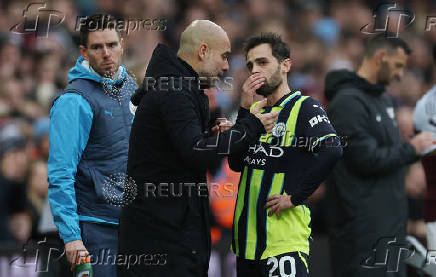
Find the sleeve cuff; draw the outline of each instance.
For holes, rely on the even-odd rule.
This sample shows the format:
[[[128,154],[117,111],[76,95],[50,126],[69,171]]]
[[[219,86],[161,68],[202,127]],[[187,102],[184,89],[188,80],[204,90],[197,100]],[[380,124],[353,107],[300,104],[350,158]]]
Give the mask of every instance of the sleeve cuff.
[[[417,154],[415,149],[410,143],[406,142],[404,147],[407,154],[406,153],[407,164],[410,164],[415,162],[419,160],[420,159],[420,155]]]
[[[291,202],[294,206],[298,206],[304,204],[304,203],[306,199],[303,199],[297,195],[291,195]]]
[[[238,119],[248,117],[250,113],[249,109],[246,109],[242,107],[240,107],[238,111],[238,115],[237,117]]]
[[[62,240],[64,241],[64,245],[65,244],[72,241],[78,240],[82,240],[82,238],[80,234],[76,234],[78,235],[74,235],[66,237],[62,237]]]

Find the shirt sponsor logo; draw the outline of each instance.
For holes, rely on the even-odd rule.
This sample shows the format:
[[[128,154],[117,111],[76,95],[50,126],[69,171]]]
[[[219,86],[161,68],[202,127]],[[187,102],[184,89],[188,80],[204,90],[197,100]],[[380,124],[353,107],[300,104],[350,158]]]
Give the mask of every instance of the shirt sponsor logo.
[[[330,121],[326,115],[318,115],[314,117],[309,120],[309,123],[311,126],[312,127],[316,126],[317,124],[323,122],[330,123]]]
[[[255,144],[257,145],[250,146],[249,149],[250,154],[245,157],[244,161],[248,163],[250,165],[257,165],[264,166],[266,163],[267,158],[253,158],[249,155],[253,155],[260,153],[267,157],[276,158],[282,157],[284,153],[284,150],[280,147],[274,146],[270,146],[266,148],[260,144]]]
[[[258,145],[251,146],[250,145],[249,150],[253,152],[253,154],[262,153],[266,156],[276,158],[283,156],[284,152],[284,151],[281,147],[273,146],[267,147],[269,148],[268,150],[260,144],[256,144]]]

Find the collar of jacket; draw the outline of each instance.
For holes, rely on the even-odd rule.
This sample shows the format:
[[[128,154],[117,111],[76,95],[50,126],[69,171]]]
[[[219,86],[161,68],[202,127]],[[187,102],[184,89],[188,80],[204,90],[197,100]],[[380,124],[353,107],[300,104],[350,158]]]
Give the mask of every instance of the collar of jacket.
[[[378,96],[384,93],[385,91],[385,87],[381,85],[377,84],[372,84],[366,80],[367,79],[362,78],[356,74],[355,73],[356,79],[356,81],[355,81],[358,88],[360,88],[366,93],[370,94],[374,96]]]
[[[152,77],[156,79],[163,77],[193,77],[197,81],[199,77],[198,73],[185,61],[177,56],[175,52],[167,46],[159,43],[154,50],[146,72],[146,77]],[[199,94],[204,93],[203,91],[204,87],[200,87],[197,91]]]
[[[331,101],[336,94],[343,89],[348,88],[356,88],[364,93],[375,96],[379,96],[385,92],[385,87],[381,85],[375,85],[370,83],[365,79],[359,76],[354,72],[343,69],[329,72],[326,77],[325,82],[325,95],[327,100]]]

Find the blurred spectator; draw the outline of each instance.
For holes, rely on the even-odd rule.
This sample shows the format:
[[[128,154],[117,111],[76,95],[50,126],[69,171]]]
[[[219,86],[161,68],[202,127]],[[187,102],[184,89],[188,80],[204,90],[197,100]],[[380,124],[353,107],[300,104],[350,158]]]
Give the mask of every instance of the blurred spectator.
[[[37,120],[36,121],[33,126],[34,130],[34,139],[36,147],[36,151],[35,155],[36,157],[44,160],[45,161],[47,161],[49,153],[49,118],[41,118]]]
[[[20,136],[12,136],[1,139],[0,158],[1,167],[0,172],[0,240],[7,244],[22,243],[26,242],[30,235],[31,229],[31,219],[27,204],[25,177],[27,173],[28,162],[28,158],[26,154],[26,143],[24,138]]]
[[[38,160],[33,162],[30,168],[29,178],[27,192],[27,197],[30,203],[30,207],[32,218],[32,237],[37,238],[41,236],[38,232],[38,224],[40,220],[41,215],[43,211],[44,205],[47,195],[48,190],[47,173],[47,162],[42,160]]]

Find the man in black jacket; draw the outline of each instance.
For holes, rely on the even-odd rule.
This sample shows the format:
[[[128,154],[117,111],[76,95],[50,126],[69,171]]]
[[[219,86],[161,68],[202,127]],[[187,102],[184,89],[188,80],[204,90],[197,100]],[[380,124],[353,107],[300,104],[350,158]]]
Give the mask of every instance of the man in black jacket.
[[[278,113],[261,114],[260,110],[266,103],[251,112],[241,108],[234,127],[215,135],[208,130],[209,116],[208,97],[203,93],[203,89],[211,86],[218,76],[228,69],[228,58],[230,51],[230,42],[224,30],[214,23],[206,20],[196,20],[181,35],[179,51],[177,55],[164,45],[159,44],[154,51],[148,67],[142,88],[132,98],[133,104],[138,105],[130,138],[127,175],[135,180],[138,190],[137,196],[131,204],[123,208],[120,220],[119,251],[128,258],[126,263],[119,264],[119,276],[207,276],[210,253],[210,232],[208,195],[206,183],[206,170],[217,165],[221,158],[232,153],[245,145],[249,141],[255,141],[262,132],[271,131]],[[260,86],[265,80],[258,80]]]
[[[431,134],[425,133],[416,136],[408,143],[401,141],[394,112],[392,101],[385,91],[385,85],[402,77],[410,49],[401,38],[388,38],[385,33],[371,38],[366,45],[363,62],[356,73],[344,70],[331,72],[326,76],[326,98],[331,101],[327,113],[338,134],[346,138],[343,157],[338,163],[327,181],[327,189],[332,265],[335,277],[373,276],[405,276],[404,257],[395,256],[401,254],[401,247],[406,248],[403,240],[406,232],[407,202],[404,184],[406,166],[416,161],[421,153],[432,145],[433,141]]]

